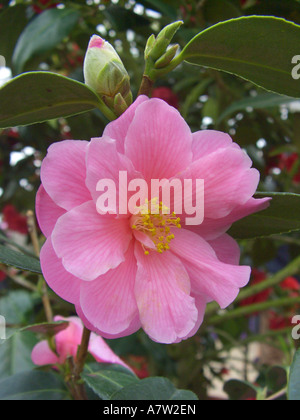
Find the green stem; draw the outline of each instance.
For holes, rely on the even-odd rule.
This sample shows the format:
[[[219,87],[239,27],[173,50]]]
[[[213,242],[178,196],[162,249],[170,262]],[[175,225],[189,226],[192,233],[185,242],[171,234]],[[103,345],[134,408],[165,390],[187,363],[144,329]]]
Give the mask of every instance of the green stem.
[[[91,331],[84,327],[81,343],[78,349],[76,360],[73,366],[72,385],[73,393],[75,400],[87,400],[85,392],[84,385],[81,381],[81,374],[84,368],[85,363],[88,353],[88,348],[91,335]]]
[[[227,312],[222,315],[218,315],[210,318],[207,322],[209,326],[213,325],[217,325],[226,321],[237,318],[242,317],[256,313],[265,311],[269,309],[288,306],[292,306],[300,303],[300,297],[295,298],[284,298],[266,302],[250,305],[233,310]]]
[[[183,55],[179,54],[171,61],[169,65],[161,69],[155,69],[155,63],[151,60],[146,61],[146,65],[143,77],[139,91],[138,96],[143,95],[150,96],[153,86],[156,80],[164,76],[176,68],[183,60],[182,56]]]
[[[103,114],[108,120],[112,121],[118,118],[117,117],[114,113],[115,112],[111,111],[102,101],[102,103],[97,105],[97,107]]]

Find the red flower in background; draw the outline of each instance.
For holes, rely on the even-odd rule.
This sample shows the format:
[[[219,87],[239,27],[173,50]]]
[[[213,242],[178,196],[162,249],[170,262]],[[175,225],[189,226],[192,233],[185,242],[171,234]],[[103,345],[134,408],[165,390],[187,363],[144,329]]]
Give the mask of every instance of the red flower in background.
[[[270,312],[269,322],[269,326],[270,330],[279,330],[287,328],[291,326],[292,324],[291,322],[292,318],[290,317],[286,317],[282,315],[280,315],[273,311]]]
[[[272,289],[267,289],[265,290],[241,301],[240,305],[242,306],[246,306],[254,304],[261,303],[267,301],[270,296]],[[252,279],[250,283],[251,286],[258,284],[262,282],[267,279],[267,275],[266,273],[255,268],[253,268],[252,271]]]
[[[281,169],[281,171],[287,171],[285,172],[290,173],[295,169],[293,168],[297,165],[297,161],[299,160],[299,155],[296,153],[289,154],[285,153],[282,153],[275,156],[270,157],[268,160],[266,170],[268,175],[272,169],[277,168]],[[296,183],[300,183],[300,162],[299,165],[297,172],[293,177],[293,181]]]
[[[299,295],[300,285],[299,281],[296,278],[292,277],[287,277],[280,285],[280,287],[284,290],[289,290],[290,292],[290,296],[294,296],[296,297]]]
[[[2,271],[0,271],[0,282],[4,281],[5,280],[7,276],[5,275],[7,274]]]
[[[296,312],[298,308],[290,308],[290,313],[286,315],[282,314],[279,314],[274,311],[269,311],[269,328],[272,330],[278,330],[292,326],[291,325],[292,317],[288,315],[292,312]],[[288,291],[289,297],[299,297],[300,284],[296,278],[292,277],[288,277],[283,281],[281,282],[280,287],[283,290]],[[242,306],[247,306],[259,303],[262,303],[268,300],[273,290],[269,288],[257,294],[243,300],[240,304]],[[258,270],[254,268],[252,271],[252,276],[251,285],[255,285],[260,283],[267,279],[267,275],[265,272]]]
[[[3,214],[3,221],[8,225],[8,229],[22,234],[26,234],[28,233],[27,222],[26,217],[20,214],[13,205],[9,204],[4,207],[4,208],[2,212]]]
[[[292,316],[289,314],[285,315],[276,313],[275,311],[271,311],[269,321],[269,328],[272,330],[278,330],[286,328],[291,327],[292,323]],[[280,285],[281,289],[289,292],[289,297],[298,297],[300,289],[300,283],[296,278],[292,277],[287,277]],[[290,312],[297,312],[297,307],[293,307],[295,308],[290,308]]]
[[[47,9],[54,8],[60,3],[54,0],[36,0],[32,6],[35,12],[38,14],[42,13],[43,11]]]
[[[154,89],[152,93],[152,98],[158,98],[163,100],[166,102],[170,105],[177,109],[179,109],[179,100],[177,95],[173,92],[171,88],[165,86],[161,86]]]

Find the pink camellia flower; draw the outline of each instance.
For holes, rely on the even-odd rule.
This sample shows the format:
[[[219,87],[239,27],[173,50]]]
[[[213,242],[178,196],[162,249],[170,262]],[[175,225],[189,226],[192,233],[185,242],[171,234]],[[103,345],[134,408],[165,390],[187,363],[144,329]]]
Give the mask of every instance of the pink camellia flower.
[[[41,253],[41,264],[44,276],[49,285],[59,296],[75,305],[78,314],[88,328],[107,338],[116,338],[131,334],[142,328],[155,341],[163,343],[179,342],[195,334],[202,322],[207,302],[217,301],[222,309],[233,302],[239,292],[249,281],[251,267],[239,266],[240,251],[238,245],[226,232],[233,222],[268,206],[268,199],[253,199],[259,180],[259,172],[251,167],[252,161],[227,134],[214,131],[200,131],[193,134],[177,110],[161,100],[140,96],[120,118],[107,125],[102,137],[86,141],[65,141],[51,145],[41,167],[42,185],[38,191],[36,207],[39,224],[47,239]],[[128,171],[128,180],[143,179],[149,184],[152,179],[204,179],[205,203],[205,215],[203,223],[197,226],[186,226],[184,215],[164,214],[109,214],[101,215],[96,204],[100,194],[97,190],[98,180],[111,179],[118,185],[120,171]]]
[[[55,316],[54,321],[68,321],[69,325],[66,329],[60,332],[55,336],[56,354],[51,350],[47,340],[39,342],[34,348],[31,355],[33,363],[38,366],[49,365],[64,364],[68,357],[73,357],[75,361],[76,359],[79,344],[80,346],[83,330],[83,325],[81,321],[78,317],[74,317],[64,318],[60,316]],[[101,337],[92,333],[91,336],[88,349],[89,353],[100,363],[106,363],[119,364],[131,370],[132,369],[115,354]]]

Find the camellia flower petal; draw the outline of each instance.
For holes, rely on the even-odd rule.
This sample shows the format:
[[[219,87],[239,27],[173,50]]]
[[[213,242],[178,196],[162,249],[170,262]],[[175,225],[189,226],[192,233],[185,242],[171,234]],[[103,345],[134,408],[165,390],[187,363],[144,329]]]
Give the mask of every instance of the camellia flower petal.
[[[55,316],[54,321],[65,321],[69,322],[68,328],[56,334],[55,339],[56,353],[50,348],[48,342],[45,340],[38,343],[34,348],[31,355],[33,363],[38,366],[64,364],[68,357],[73,357],[75,361],[76,359],[78,348],[81,342],[83,327],[82,321],[77,317],[64,318],[60,316]],[[116,355],[102,338],[92,333],[90,339],[88,350],[90,354],[94,357],[97,362],[102,363],[109,363],[121,365],[130,370],[132,369]]]
[[[57,143],[51,147],[42,165],[42,184],[37,197],[37,218],[47,239],[41,253],[41,266],[47,283],[59,296],[75,305],[78,315],[88,328],[109,339],[121,337],[134,333],[141,327],[155,341],[163,343],[176,343],[194,335],[202,324],[207,302],[217,301],[222,309],[231,304],[249,280],[251,268],[239,265],[240,254],[238,245],[226,232],[235,221],[267,207],[269,199],[253,199],[259,180],[259,172],[251,167],[252,161],[227,134],[214,131],[192,132],[177,110],[160,99],[140,96],[122,116],[107,126],[102,137],[94,138],[91,142],[73,141]],[[126,188],[131,180],[138,179],[150,188],[153,180],[204,181],[204,221],[199,225],[189,225],[184,218],[188,215],[184,206],[180,214],[174,211],[175,199],[167,205],[161,197],[154,197],[148,192],[141,196],[135,212],[114,210],[108,205],[106,215],[103,202],[98,202],[101,190],[97,182],[105,179],[115,183],[117,196],[121,188],[117,182],[119,173],[127,172]],[[132,198],[132,190],[128,190],[127,199]],[[189,198],[196,199],[192,189]]]

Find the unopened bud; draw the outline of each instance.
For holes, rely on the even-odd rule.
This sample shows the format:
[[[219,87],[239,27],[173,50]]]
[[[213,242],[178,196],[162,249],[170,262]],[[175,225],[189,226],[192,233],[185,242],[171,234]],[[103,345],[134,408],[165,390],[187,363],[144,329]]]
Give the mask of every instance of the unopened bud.
[[[169,48],[165,54],[159,59],[156,61],[155,66],[156,69],[164,68],[165,67],[172,61],[176,54],[180,45],[176,44]]]
[[[111,44],[110,44],[98,36],[94,35],[91,39],[86,54],[84,64],[84,73],[85,83],[97,93],[106,104],[108,106],[112,109],[114,108],[114,98],[120,93],[128,107],[132,102],[132,96],[130,88],[130,78],[119,56]]]
[[[157,60],[164,54],[165,54],[167,49],[171,42],[174,36],[179,29],[183,23],[182,21],[178,21],[169,25],[162,29],[162,31],[158,34],[154,44],[152,40],[152,45],[149,45],[148,50],[148,56],[152,58],[152,59],[156,61]]]

